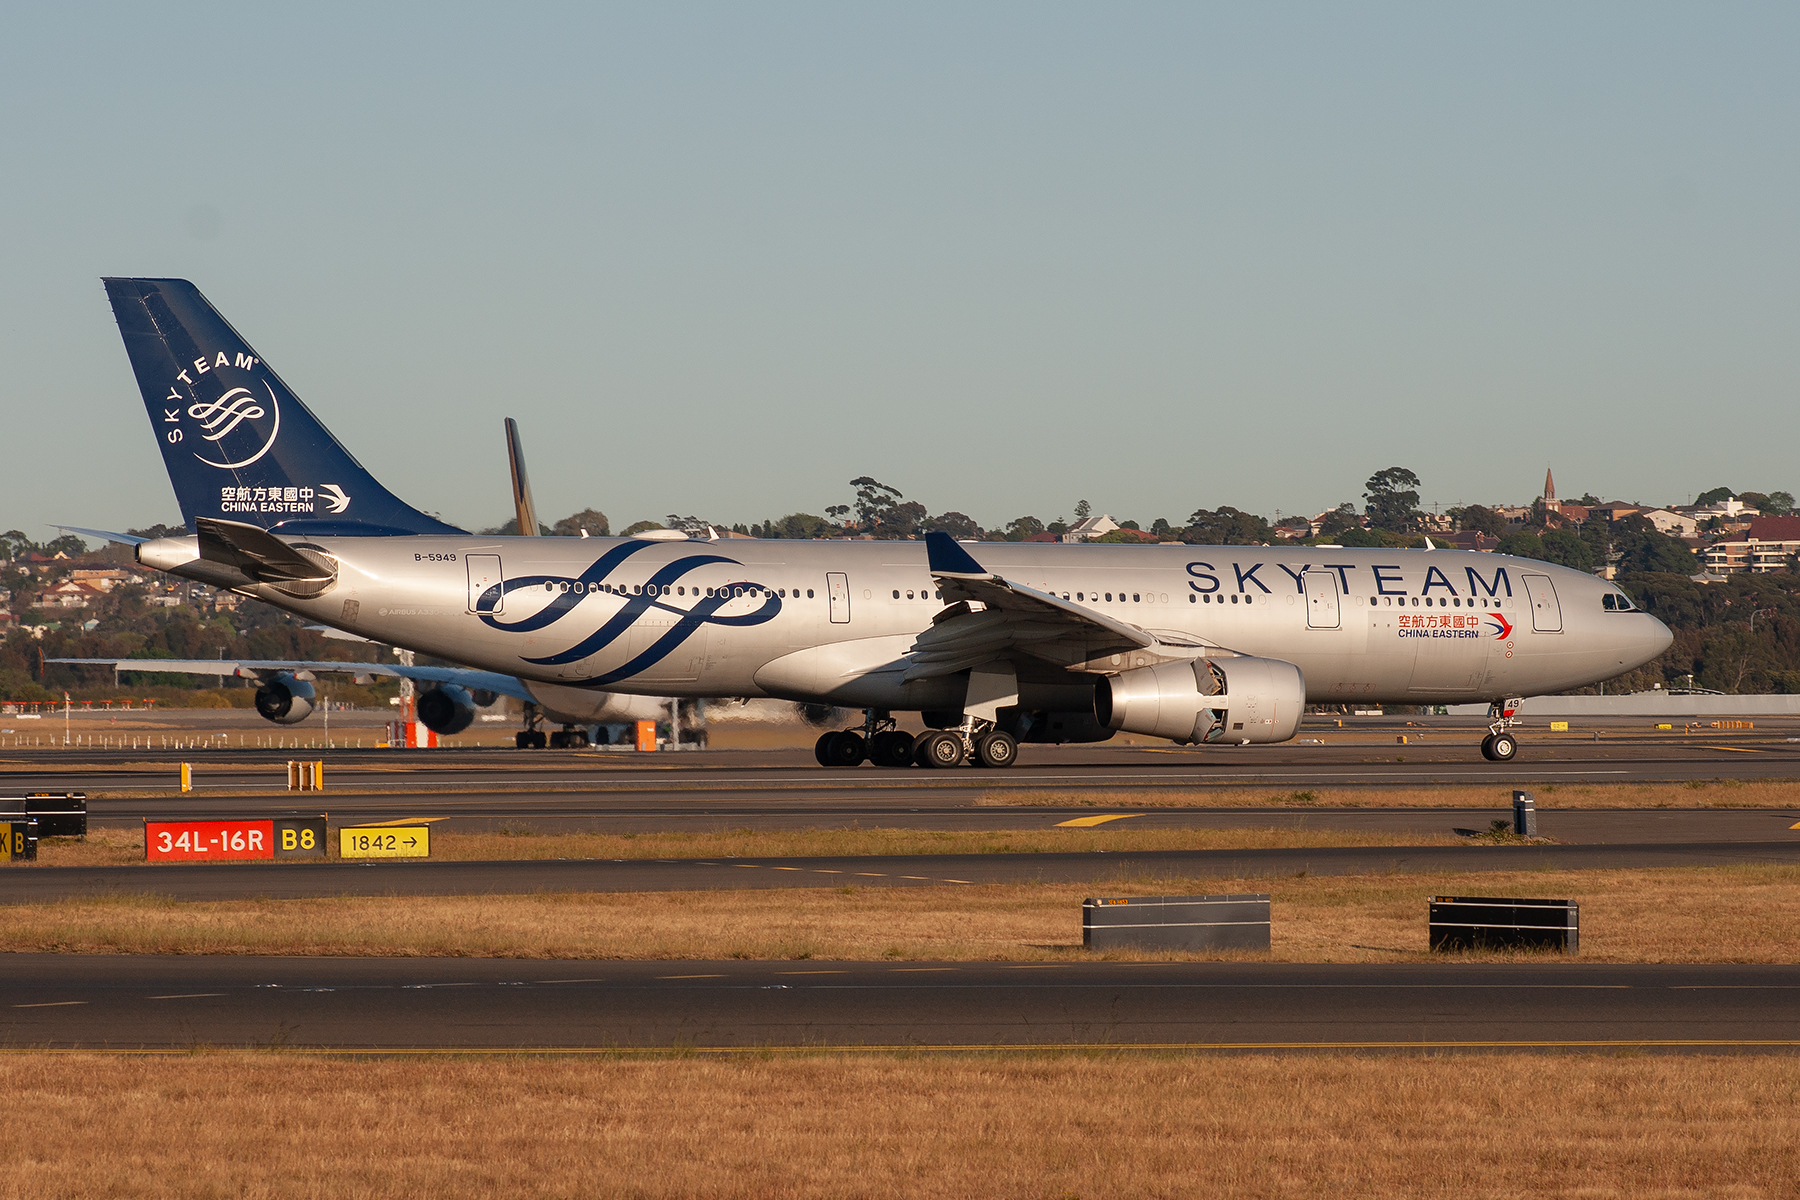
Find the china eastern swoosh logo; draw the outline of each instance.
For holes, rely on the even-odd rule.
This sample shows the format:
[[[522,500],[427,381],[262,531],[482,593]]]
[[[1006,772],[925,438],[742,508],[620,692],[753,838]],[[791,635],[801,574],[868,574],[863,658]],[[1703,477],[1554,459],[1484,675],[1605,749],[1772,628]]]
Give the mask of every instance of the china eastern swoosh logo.
[[[1486,615],[1487,619],[1495,623],[1495,637],[1501,639],[1512,637],[1513,625],[1506,618],[1496,613],[1491,612]]]
[[[580,661],[608,647],[629,630],[641,615],[654,610],[679,616],[677,622],[644,651],[616,669],[569,683],[603,685],[633,676],[665,658],[707,624],[746,628],[773,620],[783,605],[768,587],[750,580],[732,585],[738,596],[746,588],[762,592],[763,606],[747,614],[723,617],[715,613],[737,595],[718,595],[693,599],[691,608],[682,608],[667,596],[669,586],[696,568],[716,564],[742,565],[735,559],[711,553],[685,556],[657,568],[639,595],[624,596],[624,605],[595,632],[555,655],[520,660],[535,665],[558,666]],[[651,542],[636,542],[619,546],[601,556],[578,576],[533,575],[510,578],[489,588],[476,602],[480,619],[492,628],[510,632],[532,632],[555,624],[597,593],[610,574],[634,554],[658,545]],[[511,623],[491,614],[502,595],[546,587],[556,589],[553,599],[533,615]]]

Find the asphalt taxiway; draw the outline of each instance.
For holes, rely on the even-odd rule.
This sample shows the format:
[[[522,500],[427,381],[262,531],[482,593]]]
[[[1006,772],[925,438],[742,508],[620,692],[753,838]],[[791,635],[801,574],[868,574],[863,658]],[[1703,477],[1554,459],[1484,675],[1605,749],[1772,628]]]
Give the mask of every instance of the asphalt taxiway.
[[[14,955],[0,984],[0,1038],[10,1048],[178,1049],[227,1046],[356,1050],[585,1050],[833,1048],[955,1049],[1093,1047],[1216,1049],[1644,1047],[1691,1051],[1792,1051],[1800,1045],[1800,967],[1789,965],[1428,964],[1395,966],[1234,963],[653,962]]]
[[[971,854],[668,860],[555,860],[176,864],[84,867],[24,867],[0,872],[0,905],[111,895],[153,895],[182,900],[356,896],[498,895],[567,892],[632,892],[859,886],[901,887],[1033,883],[1141,883],[1154,880],[1197,887],[1196,881],[1320,874],[1441,873],[1708,866],[1747,863],[1800,864],[1800,837],[1784,841],[1625,845],[1474,845],[1289,849]]]

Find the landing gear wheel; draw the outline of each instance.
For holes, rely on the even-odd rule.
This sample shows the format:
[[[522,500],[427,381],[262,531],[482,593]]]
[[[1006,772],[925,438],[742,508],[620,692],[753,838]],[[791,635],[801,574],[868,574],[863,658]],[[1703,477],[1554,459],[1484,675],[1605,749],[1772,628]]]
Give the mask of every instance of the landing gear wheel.
[[[977,738],[975,742],[975,762],[980,766],[999,769],[1012,766],[1017,760],[1017,741],[1005,732],[994,731]]]
[[[851,730],[844,730],[832,734],[825,746],[826,765],[836,767],[854,767],[860,765],[867,756],[867,746],[863,736]]]
[[[541,749],[545,748],[547,741],[546,733],[540,731],[519,731],[515,737],[515,744],[517,749]]]
[[[889,730],[875,735],[869,742],[869,760],[878,767],[903,768],[910,766],[913,760],[914,742],[912,735],[903,731]]]
[[[915,745],[914,760],[922,767],[952,769],[965,765],[965,751],[961,737],[946,731],[934,731],[921,737]]]
[[[1503,732],[1489,736],[1483,750],[1491,760],[1499,762],[1509,762],[1516,756],[1518,749],[1516,738],[1509,733]]]
[[[828,756],[828,747],[832,738],[836,736],[835,732],[829,731],[822,734],[816,741],[814,751],[817,762],[822,766],[828,766],[832,765]]]

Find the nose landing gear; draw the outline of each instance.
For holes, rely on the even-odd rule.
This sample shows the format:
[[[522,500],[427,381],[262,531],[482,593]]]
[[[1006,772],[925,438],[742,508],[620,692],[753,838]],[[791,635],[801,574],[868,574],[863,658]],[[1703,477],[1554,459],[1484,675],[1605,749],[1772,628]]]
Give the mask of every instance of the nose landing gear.
[[[1523,702],[1523,698],[1509,698],[1490,705],[1490,731],[1481,744],[1481,754],[1490,761],[1503,762],[1511,761],[1519,751],[1516,737],[1507,730],[1521,723],[1515,714]]]

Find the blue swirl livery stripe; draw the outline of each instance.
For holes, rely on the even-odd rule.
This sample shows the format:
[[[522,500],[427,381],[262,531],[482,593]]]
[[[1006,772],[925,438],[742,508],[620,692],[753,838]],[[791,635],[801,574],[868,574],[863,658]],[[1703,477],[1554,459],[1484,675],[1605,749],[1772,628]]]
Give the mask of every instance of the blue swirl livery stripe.
[[[740,565],[736,560],[715,553],[685,556],[659,568],[639,595],[625,596],[621,609],[592,634],[558,654],[520,660],[539,666],[557,666],[578,662],[610,646],[644,614],[653,610],[680,615],[677,623],[642,652],[618,668],[590,678],[566,681],[571,684],[603,685],[631,677],[664,659],[706,624],[736,627],[757,626],[774,618],[782,608],[780,600],[764,585],[746,581],[731,586],[759,589],[766,599],[756,612],[730,617],[716,616],[717,610],[735,597],[717,595],[696,600],[692,609],[684,610],[666,601],[667,586],[699,567],[720,563]],[[540,587],[565,585],[542,610],[516,622],[506,622],[486,612],[479,618],[491,627],[508,632],[531,632],[547,627],[570,613],[631,555],[656,544],[641,542],[620,545],[604,554],[578,576],[534,575],[508,579],[486,590],[478,605],[487,606],[504,595]]]

